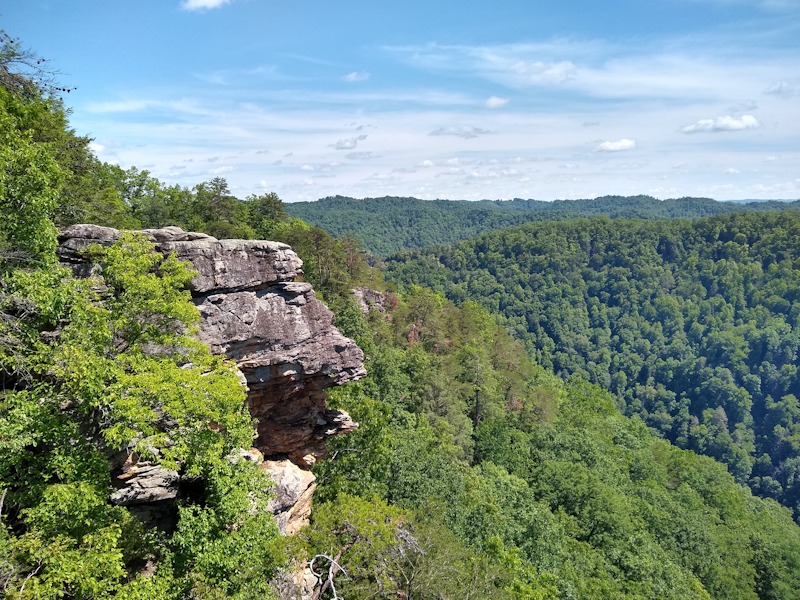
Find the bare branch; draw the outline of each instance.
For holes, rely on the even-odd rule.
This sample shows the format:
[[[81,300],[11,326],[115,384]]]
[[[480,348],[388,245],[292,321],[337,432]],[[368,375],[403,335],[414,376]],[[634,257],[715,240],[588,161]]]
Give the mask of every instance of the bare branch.
[[[308,567],[311,572],[317,579],[320,586],[313,596],[313,600],[318,600],[324,592],[330,589],[333,594],[333,600],[344,600],[339,596],[335,586],[335,577],[340,570],[347,578],[347,571],[339,564],[338,559],[341,557],[342,551],[334,558],[325,554],[317,554],[308,562]],[[314,569],[314,563],[319,559],[323,559],[328,561],[328,567],[327,576],[323,573],[317,573]]]
[[[61,74],[50,67],[49,61],[40,57],[33,51],[22,47],[20,41],[12,37],[4,31],[0,29],[0,85],[16,95],[28,98],[37,97],[43,94],[55,98],[60,98],[61,94],[71,92],[73,88],[69,88],[59,85],[56,78]]]

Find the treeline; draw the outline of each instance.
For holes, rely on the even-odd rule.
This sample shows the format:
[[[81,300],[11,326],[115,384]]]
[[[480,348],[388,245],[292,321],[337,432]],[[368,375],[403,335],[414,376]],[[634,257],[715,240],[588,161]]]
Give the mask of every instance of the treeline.
[[[613,221],[606,218],[535,224],[499,231],[437,251],[402,254],[388,260],[388,273],[393,281],[428,285],[455,301],[476,300],[501,317],[542,365],[563,376],[577,375],[611,390],[621,411],[640,418],[652,429],[679,446],[713,457],[727,464],[737,480],[797,511],[800,498],[800,386],[797,375],[800,340],[800,212],[788,210],[776,213],[728,215],[690,221]]]
[[[124,170],[116,166],[97,162],[97,170],[102,175],[95,179],[107,186],[102,196],[106,201],[100,204],[90,199],[87,204],[77,206],[71,201],[65,201],[56,210],[56,224],[60,226],[85,222],[122,228],[137,229],[177,226],[187,231],[203,232],[221,239],[269,239],[290,244],[304,259],[304,273],[320,294],[336,296],[348,291],[347,285],[353,280],[370,283],[365,254],[352,238],[335,239],[323,230],[288,215],[283,202],[275,193],[269,192],[240,199],[232,194],[225,178],[217,177],[190,188],[165,184],[145,171],[140,171],[134,167]]]
[[[739,204],[718,202],[707,198],[680,198],[661,201],[649,196],[606,196],[593,199],[545,201],[515,199],[510,201],[424,201],[413,198],[393,197],[358,199],[336,196],[313,202],[290,203],[285,207],[288,213],[325,230],[336,237],[354,237],[371,253],[383,257],[400,251],[449,244],[474,237],[485,232],[536,221],[555,221],[602,215],[613,218],[661,219],[666,218],[691,218],[738,212],[771,211],[800,206],[800,201],[789,203],[774,201]]]

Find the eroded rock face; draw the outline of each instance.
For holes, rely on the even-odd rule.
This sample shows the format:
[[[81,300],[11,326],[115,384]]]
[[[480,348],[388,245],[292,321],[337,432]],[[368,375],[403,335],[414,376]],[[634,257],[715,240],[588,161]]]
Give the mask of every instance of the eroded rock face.
[[[326,388],[364,377],[363,355],[356,345],[333,328],[331,312],[315,296],[309,283],[280,282],[260,290],[210,294],[198,299],[198,307],[204,321],[199,337],[215,351],[236,360],[247,381],[252,415],[259,420],[257,446],[267,455],[285,454],[296,463],[307,467],[325,453],[324,438],[351,430],[356,426],[347,416],[328,410],[325,404]]]
[[[162,253],[174,252],[179,259],[191,262],[198,275],[191,283],[192,295],[202,317],[199,336],[216,353],[221,353],[236,361],[246,380],[251,413],[258,419],[257,448],[268,458],[287,459],[305,469],[325,454],[325,438],[351,431],[357,426],[346,413],[328,409],[326,388],[359,379],[365,375],[362,352],[353,341],[341,335],[333,325],[333,314],[316,297],[310,285],[296,280],[302,273],[302,262],[289,246],[280,242],[240,240],[220,240],[204,234],[185,232],[175,227],[143,231]],[[91,225],[74,225],[61,232],[58,255],[79,274],[89,273],[91,267],[81,255],[90,244],[109,245],[118,239],[120,232],[115,229]],[[136,504],[133,492],[122,489],[117,492],[122,502]],[[148,490],[148,481],[139,475],[130,478],[142,490]]]
[[[117,505],[128,506],[174,499],[178,493],[180,477],[178,472],[164,468],[147,461],[141,461],[134,455],[128,455],[123,458],[124,462],[115,470],[113,482],[117,489],[111,496],[111,502]]]
[[[307,522],[311,512],[311,499],[316,488],[315,477],[310,471],[302,469],[288,460],[267,460],[262,463],[263,468],[271,477],[275,483],[274,496],[270,501],[268,508],[275,516],[279,530],[283,535],[291,535],[295,533]]]

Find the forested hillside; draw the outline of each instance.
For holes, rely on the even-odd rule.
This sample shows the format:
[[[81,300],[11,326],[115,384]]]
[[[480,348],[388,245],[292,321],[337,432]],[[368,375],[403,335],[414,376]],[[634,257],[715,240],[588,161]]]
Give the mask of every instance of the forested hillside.
[[[452,243],[474,237],[485,232],[536,221],[555,221],[600,215],[616,218],[658,219],[665,218],[690,218],[735,212],[768,211],[800,206],[800,201],[789,203],[773,201],[741,204],[718,202],[708,198],[681,198],[660,201],[649,196],[622,197],[612,196],[583,200],[538,201],[517,199],[509,201],[453,201],[443,200],[427,201],[410,198],[392,197],[357,199],[338,196],[325,198],[315,202],[290,203],[285,206],[288,213],[324,230],[338,238],[351,237],[357,240],[370,252],[381,257],[400,251]]]
[[[681,447],[709,455],[727,464],[735,477],[761,495],[773,497],[796,511],[800,500],[800,419],[798,365],[800,298],[800,212],[790,210],[767,214],[735,214],[691,221],[614,221],[602,218],[554,223],[537,223],[493,233],[434,252],[409,253],[390,259],[387,270],[394,281],[428,285],[455,301],[476,300],[500,316],[542,365],[564,376],[576,374],[611,390],[624,413],[638,416],[654,430]]]
[[[675,447],[653,436],[640,420],[622,417],[609,393],[576,377],[565,382],[526,358],[520,343],[512,339],[484,309],[468,301],[457,307],[424,288],[414,287],[400,297],[389,295],[373,309],[367,322],[355,308],[339,309],[339,325],[371,355],[368,380],[336,392],[337,401],[362,423],[360,430],[335,442],[330,459],[317,467],[320,480],[313,527],[305,534],[316,551],[332,551],[350,568],[339,589],[345,598],[390,597],[380,590],[402,589],[408,597],[433,598],[800,598],[800,529],[791,521],[790,512],[770,500],[755,498],[715,461]]]

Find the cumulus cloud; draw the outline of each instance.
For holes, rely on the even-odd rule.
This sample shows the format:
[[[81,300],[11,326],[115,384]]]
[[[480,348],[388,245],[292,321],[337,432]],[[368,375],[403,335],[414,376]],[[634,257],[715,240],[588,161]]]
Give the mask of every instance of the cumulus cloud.
[[[496,96],[492,96],[486,100],[485,105],[488,109],[495,109],[503,107],[509,103],[509,99]]]
[[[596,151],[601,152],[617,152],[631,150],[635,148],[636,144],[635,140],[626,138],[614,141],[605,141],[597,146]]]
[[[348,138],[339,140],[334,144],[329,146],[339,150],[350,150],[356,148],[359,142],[365,140],[368,136],[364,134],[351,138]]]
[[[342,78],[348,82],[359,82],[367,80],[371,77],[371,73],[364,71],[355,71],[349,73]]]
[[[440,128],[430,132],[430,136],[452,136],[461,137],[465,139],[473,138],[482,135],[492,133],[488,130],[471,126],[453,126],[445,128]]]
[[[794,85],[785,80],[781,80],[773,84],[764,90],[765,94],[777,96],[786,99],[791,98],[800,94],[800,89]]]
[[[738,169],[734,168],[729,168],[724,171],[727,174],[739,174],[740,172]]]
[[[718,117],[714,119],[704,119],[680,129],[681,132],[688,134],[704,132],[737,131],[759,128],[762,124],[752,115],[746,114],[739,117],[728,115]]]
[[[233,0],[184,0],[181,4],[181,8],[191,11],[196,10],[204,10],[218,8],[230,3]]]

